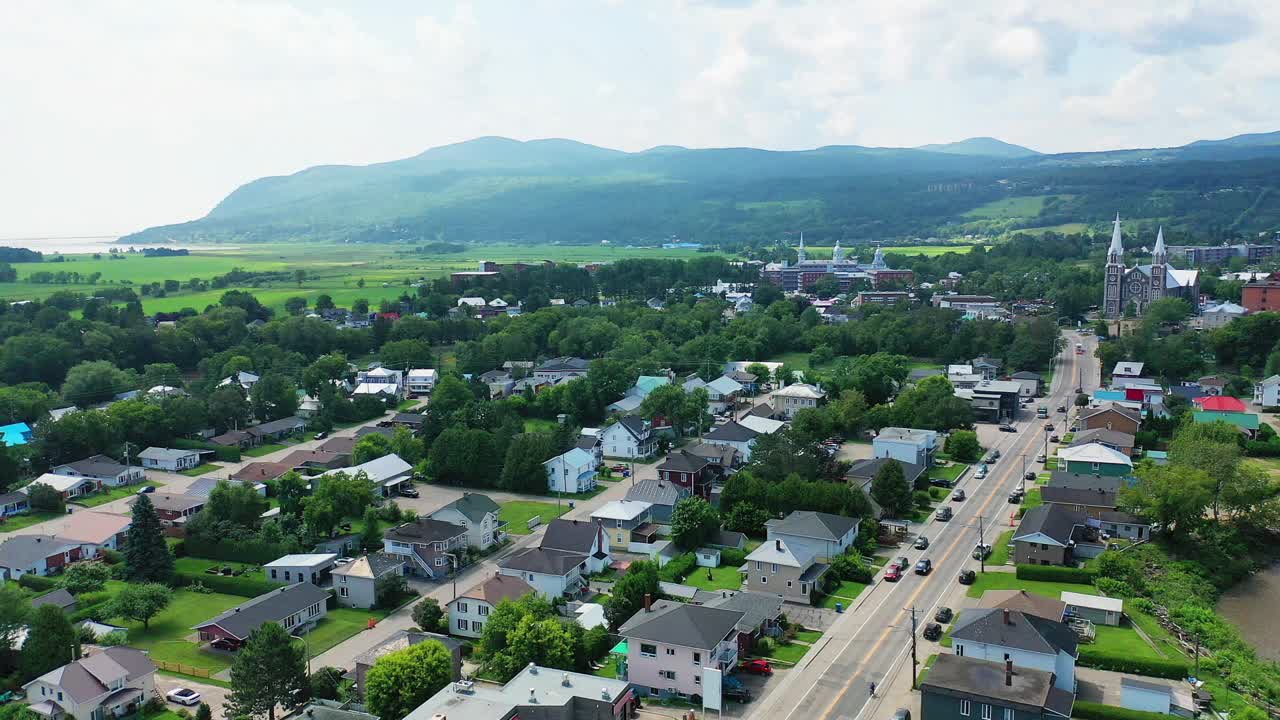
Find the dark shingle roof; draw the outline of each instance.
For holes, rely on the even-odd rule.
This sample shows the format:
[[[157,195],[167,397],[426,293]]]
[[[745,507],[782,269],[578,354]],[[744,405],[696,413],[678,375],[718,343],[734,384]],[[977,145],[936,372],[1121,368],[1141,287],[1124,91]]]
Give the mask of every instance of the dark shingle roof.
[[[680,646],[711,650],[739,625],[746,614],[742,611],[693,605],[682,605],[647,620],[640,614],[641,619],[629,628],[625,635],[628,639],[647,640]],[[646,613],[642,608],[638,614]],[[637,619],[633,617],[628,624]]]
[[[894,459],[890,458],[872,458],[855,461],[851,466],[845,477],[867,480],[873,479],[883,465]],[[919,476],[925,472],[925,466],[914,463],[899,461],[898,462],[902,467],[905,479],[909,484],[913,483]]]
[[[964,611],[953,628],[952,637],[956,640],[964,640],[1046,654],[1056,654],[1059,650],[1073,657],[1078,655],[1078,642],[1075,633],[1064,623],[1015,610],[996,608],[972,608]]]
[[[1103,444],[1121,448],[1134,448],[1135,440],[1133,435],[1103,428],[1096,428],[1081,431],[1075,434],[1069,446],[1073,447],[1083,445],[1093,442],[1098,442]]]
[[[945,653],[939,655],[921,687],[923,694],[937,693],[968,698],[990,699],[998,702],[1044,709],[1064,718],[1070,717],[1074,698],[1072,694],[1058,689],[1054,686],[1055,677],[1052,673],[1021,666],[1015,667],[1011,684],[1005,685],[1005,668],[1002,663]]]
[[[671,453],[656,469],[660,471],[664,470],[689,473],[697,473],[706,468],[710,463],[707,458],[692,454],[682,449]]]
[[[651,479],[637,481],[627,492],[625,499],[649,502],[656,505],[673,506],[688,493],[682,488],[672,483]]]
[[[826,513],[809,511],[793,511],[786,518],[770,527],[770,534],[776,533],[834,541],[837,541],[859,525],[859,519]]]
[[[1141,417],[1139,413],[1113,402],[1109,402],[1091,410],[1086,410],[1081,413],[1081,419],[1087,419],[1109,411],[1113,411],[1128,418],[1137,422],[1141,422]]]
[[[76,597],[64,588],[60,588],[31,600],[31,604],[34,609],[44,605],[53,605],[65,609],[76,603]]]
[[[1020,371],[1016,373],[1013,373],[1010,377],[1014,379],[1042,380],[1043,379],[1041,375],[1037,373],[1029,371]]]
[[[705,606],[743,612],[744,616],[738,621],[739,630],[752,631],[757,629],[767,620],[776,620],[782,613],[783,600],[779,595],[754,592],[745,592],[721,591],[717,598],[704,602]]]
[[[251,632],[267,622],[276,622],[317,603],[326,603],[329,597],[328,592],[310,583],[304,582],[276,589],[247,601],[208,620],[192,629],[216,625],[241,640],[248,637]]]
[[[618,424],[622,426],[632,435],[638,439],[642,439],[652,431],[646,427],[646,423],[644,419],[635,415],[629,415],[619,418]]]
[[[1075,488],[1070,488],[1046,486],[1041,488],[1041,494],[1043,502],[1067,505],[1079,505],[1112,508],[1116,507],[1116,494],[1112,492]]]
[[[1060,505],[1048,504],[1035,507],[1027,511],[1014,534],[1014,539],[1036,533],[1041,533],[1065,545],[1071,540],[1072,532],[1076,526],[1086,524],[1086,519],[1083,512],[1069,510]]]
[[[1061,471],[1053,471],[1048,486],[1053,487],[1095,490],[1101,490],[1114,493],[1118,492],[1123,483],[1121,478],[1112,476],[1103,476]]]
[[[466,528],[455,524],[429,518],[420,518],[388,530],[385,534],[385,538],[397,540],[408,543],[427,543],[448,540],[466,533]]]
[[[252,427],[246,428],[245,432],[254,435],[270,434],[297,429],[303,425],[304,421],[296,415],[276,420],[263,423]]]
[[[746,442],[758,437],[760,433],[735,421],[731,421],[715,428],[704,436],[704,440],[728,442]]]
[[[481,522],[486,514],[500,512],[500,506],[485,494],[464,492],[462,497],[447,505],[443,506],[441,510],[452,508],[473,522]]]
[[[88,458],[65,464],[65,467],[69,467],[83,475],[106,477],[114,477],[127,471],[128,467],[105,455],[99,454]]]
[[[594,521],[555,519],[546,525],[546,530],[539,547],[586,554],[590,553],[592,547],[600,531],[600,524]]]
[[[579,565],[586,562],[587,554],[538,547],[525,550],[498,563],[500,567],[513,569],[536,573],[561,576],[566,575]]]

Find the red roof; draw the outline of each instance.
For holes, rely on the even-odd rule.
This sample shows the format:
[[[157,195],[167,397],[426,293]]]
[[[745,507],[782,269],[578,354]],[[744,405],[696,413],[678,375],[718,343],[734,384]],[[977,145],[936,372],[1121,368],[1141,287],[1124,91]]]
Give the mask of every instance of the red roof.
[[[1223,396],[1205,396],[1192,400],[1205,411],[1240,412],[1246,412],[1247,408],[1243,402],[1235,397]]]

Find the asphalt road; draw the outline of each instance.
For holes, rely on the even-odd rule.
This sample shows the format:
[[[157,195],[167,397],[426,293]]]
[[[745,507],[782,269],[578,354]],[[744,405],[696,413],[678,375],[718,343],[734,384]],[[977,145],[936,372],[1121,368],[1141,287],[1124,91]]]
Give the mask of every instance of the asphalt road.
[[[963,502],[949,502],[956,514],[950,522],[928,521],[918,530],[932,541],[927,551],[913,550],[906,545],[894,555],[906,555],[912,562],[929,557],[935,566],[930,576],[907,575],[898,583],[884,582],[879,576],[855,606],[842,615],[810,654],[752,710],[751,717],[772,720],[858,720],[870,698],[869,683],[888,688],[896,672],[912,672],[910,660],[911,607],[917,609],[921,629],[956,582],[961,569],[978,569],[978,562],[971,557],[982,524],[988,544],[1011,523],[1007,494],[1018,484],[1023,468],[1020,456],[1027,455],[1027,469],[1041,469],[1033,460],[1045,445],[1044,420],[1033,417],[1036,404],[1048,405],[1056,433],[1062,433],[1066,416],[1053,412],[1056,405],[1072,405],[1079,366],[1081,383],[1087,392],[1099,383],[1097,364],[1093,357],[1094,339],[1082,339],[1075,331],[1068,331],[1049,394],[1020,413],[1016,433],[1000,433],[992,446],[1003,454],[983,481],[968,476],[959,483],[969,497]],[[1073,352],[1076,342],[1084,343],[1085,354],[1078,356]]]

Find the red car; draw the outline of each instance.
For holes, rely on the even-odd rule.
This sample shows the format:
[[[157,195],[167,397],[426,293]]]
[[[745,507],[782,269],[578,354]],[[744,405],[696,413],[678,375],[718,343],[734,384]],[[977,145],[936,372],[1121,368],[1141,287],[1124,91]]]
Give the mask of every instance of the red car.
[[[896,582],[902,578],[902,571],[897,564],[894,564],[889,566],[884,575],[884,580]]]
[[[747,673],[761,675],[771,675],[773,671],[771,664],[765,659],[744,660],[739,666],[739,670]]]

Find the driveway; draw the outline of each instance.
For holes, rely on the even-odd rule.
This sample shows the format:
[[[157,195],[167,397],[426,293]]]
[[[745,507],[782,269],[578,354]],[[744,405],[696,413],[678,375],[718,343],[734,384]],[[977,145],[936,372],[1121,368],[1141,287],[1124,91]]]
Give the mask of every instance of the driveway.
[[[220,720],[223,716],[223,705],[229,690],[219,686],[204,683],[186,678],[180,678],[157,672],[154,678],[156,690],[163,698],[170,690],[181,687],[191,689],[201,694],[201,700],[209,705],[214,720]],[[175,710],[185,707],[190,712],[194,714],[195,706],[184,706],[166,700],[166,707],[170,710]]]

